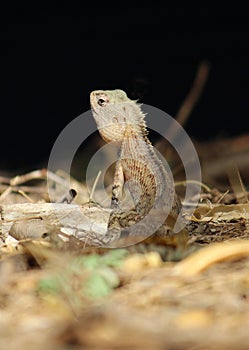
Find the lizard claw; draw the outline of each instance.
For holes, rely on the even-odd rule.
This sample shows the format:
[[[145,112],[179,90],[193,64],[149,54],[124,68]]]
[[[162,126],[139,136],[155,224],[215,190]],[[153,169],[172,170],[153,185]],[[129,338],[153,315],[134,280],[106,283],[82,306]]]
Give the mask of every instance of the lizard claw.
[[[116,198],[114,199],[112,199],[111,204],[111,209],[117,210],[121,210],[121,208]]]

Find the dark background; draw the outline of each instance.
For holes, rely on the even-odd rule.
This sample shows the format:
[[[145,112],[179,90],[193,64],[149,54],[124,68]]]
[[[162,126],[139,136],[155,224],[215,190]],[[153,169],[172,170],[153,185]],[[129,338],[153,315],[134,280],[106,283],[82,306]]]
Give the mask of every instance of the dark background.
[[[174,5],[164,7],[164,2],[155,1],[152,5],[148,6],[141,2],[117,2],[113,5],[103,2],[90,7],[81,2],[68,5],[62,1],[48,5],[37,2],[33,4],[6,5],[0,11],[1,21],[0,41],[1,46],[0,85],[1,147],[0,170],[30,170],[41,165],[45,165],[54,142],[59,133],[70,121],[83,112],[89,109],[89,94],[91,90],[119,88],[126,90],[128,95],[133,98],[139,97],[140,101],[160,108],[174,116],[191,86],[199,63],[206,59],[211,65],[210,75],[203,94],[191,115],[186,127],[187,132],[194,138],[201,141],[221,137],[228,137],[249,132],[249,106],[248,102],[249,88],[249,42],[248,17],[244,16],[246,8],[231,7],[210,9],[204,6],[199,9],[192,9],[187,6]]]

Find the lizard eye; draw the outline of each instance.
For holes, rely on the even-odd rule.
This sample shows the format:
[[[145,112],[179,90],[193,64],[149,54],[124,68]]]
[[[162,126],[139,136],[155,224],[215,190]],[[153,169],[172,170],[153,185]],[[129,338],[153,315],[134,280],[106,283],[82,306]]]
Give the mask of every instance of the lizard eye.
[[[98,104],[102,107],[106,105],[107,101],[101,98],[98,99]]]

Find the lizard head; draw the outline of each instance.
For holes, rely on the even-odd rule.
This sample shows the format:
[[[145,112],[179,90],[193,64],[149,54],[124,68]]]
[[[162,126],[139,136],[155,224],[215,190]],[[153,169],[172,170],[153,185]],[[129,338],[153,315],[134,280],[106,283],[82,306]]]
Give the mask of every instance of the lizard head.
[[[144,125],[143,115],[138,104],[134,101],[129,99],[124,91],[119,89],[114,90],[98,90],[91,92],[90,97],[91,109],[99,131],[103,139],[108,142],[122,141],[127,135],[128,129],[135,133],[136,132],[140,133],[139,128]]]

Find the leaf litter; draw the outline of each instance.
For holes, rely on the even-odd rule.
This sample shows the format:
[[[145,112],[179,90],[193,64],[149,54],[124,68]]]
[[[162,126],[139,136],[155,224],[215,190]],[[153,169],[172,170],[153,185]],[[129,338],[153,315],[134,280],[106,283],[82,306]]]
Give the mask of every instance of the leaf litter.
[[[223,349],[246,348],[249,340],[247,329],[249,325],[249,245],[248,241],[249,211],[248,200],[243,203],[224,204],[219,201],[223,194],[217,195],[218,190],[212,190],[207,201],[208,190],[204,189],[203,198],[190,221],[191,234],[185,252],[180,249],[176,240],[173,246],[169,246],[166,241],[154,239],[123,249],[111,249],[82,246],[74,239],[68,242],[35,235],[30,239],[22,239],[14,243],[2,237],[0,268],[0,343],[3,348],[23,349],[31,342],[34,350],[46,346],[47,349],[76,348],[148,348],[159,349],[168,348],[191,349],[195,347],[206,349]],[[25,191],[31,198],[33,203],[44,201],[47,196],[43,170],[34,172],[30,175],[17,177],[12,181],[14,188],[4,188],[1,197],[1,203],[23,203],[23,196],[16,186],[23,186],[23,182],[35,175],[37,183],[30,185],[31,192],[26,186]],[[82,184],[76,183],[82,197],[87,201],[87,195]],[[63,177],[60,176],[59,187],[63,185]],[[51,174],[54,180],[59,175]],[[39,229],[44,234],[44,225]],[[56,229],[53,235],[58,236]]]

